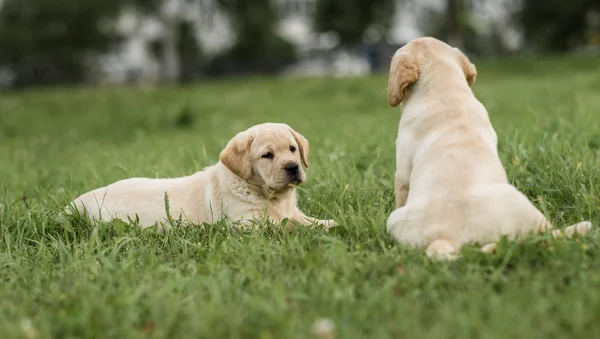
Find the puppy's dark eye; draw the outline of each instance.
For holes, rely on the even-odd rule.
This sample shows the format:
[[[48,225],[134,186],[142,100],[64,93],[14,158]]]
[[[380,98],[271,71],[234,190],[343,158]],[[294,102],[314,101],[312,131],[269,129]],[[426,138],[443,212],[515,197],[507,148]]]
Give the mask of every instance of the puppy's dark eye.
[[[296,151],[296,147],[292,146],[289,147],[289,148],[292,153],[294,153]]]
[[[264,154],[263,153],[262,158],[268,159],[272,159],[273,158],[273,154],[270,152],[268,152]]]

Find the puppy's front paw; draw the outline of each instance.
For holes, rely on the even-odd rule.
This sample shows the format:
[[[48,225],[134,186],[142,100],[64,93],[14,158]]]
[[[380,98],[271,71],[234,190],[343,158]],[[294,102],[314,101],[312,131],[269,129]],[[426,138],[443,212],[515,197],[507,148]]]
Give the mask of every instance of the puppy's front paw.
[[[495,243],[489,243],[481,247],[480,250],[482,253],[489,254],[494,253],[497,249],[497,243],[493,242]]]
[[[329,229],[337,226],[337,223],[332,219],[328,219],[330,220],[320,220],[319,219],[318,224],[321,225],[327,230]]]

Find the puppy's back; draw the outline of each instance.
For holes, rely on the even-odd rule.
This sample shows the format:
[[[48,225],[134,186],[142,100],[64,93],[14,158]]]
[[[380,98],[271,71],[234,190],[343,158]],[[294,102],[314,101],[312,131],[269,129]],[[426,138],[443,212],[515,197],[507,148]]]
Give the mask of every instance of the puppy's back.
[[[185,192],[186,183],[190,181],[190,177],[183,177],[179,178],[160,179],[144,178],[132,178],[119,181],[104,187],[93,190],[82,195],[73,201],[79,213],[86,213],[92,220],[107,221],[117,218],[127,220],[128,217],[134,220],[138,217],[142,226],[148,226],[146,221],[167,218],[166,211],[165,193],[166,193],[171,207],[170,213],[176,212],[178,206],[186,199]]]

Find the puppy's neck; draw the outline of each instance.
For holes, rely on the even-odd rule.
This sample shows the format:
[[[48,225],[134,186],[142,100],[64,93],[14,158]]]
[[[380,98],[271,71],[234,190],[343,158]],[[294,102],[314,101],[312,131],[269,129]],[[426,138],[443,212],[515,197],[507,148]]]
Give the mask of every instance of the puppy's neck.
[[[288,187],[288,188],[278,191],[274,191],[269,189],[265,190],[262,190],[263,193],[268,200],[275,201],[284,200],[295,199],[295,188],[293,187]]]
[[[233,196],[235,196],[244,201],[247,201],[253,203],[263,202],[271,200],[277,200],[288,197],[291,195],[294,196],[295,192],[294,188],[292,187],[283,191],[273,191],[251,183],[239,177],[232,172],[225,166],[220,163],[216,165],[222,168],[218,171],[220,178],[220,183],[224,186],[223,188],[231,192]]]
[[[430,71],[422,74],[418,81],[410,88],[406,99],[402,104],[403,109],[412,102],[424,100],[442,102],[449,98],[454,99],[458,97],[473,97],[473,93],[466,80],[463,73],[453,69],[440,68],[435,71]]]

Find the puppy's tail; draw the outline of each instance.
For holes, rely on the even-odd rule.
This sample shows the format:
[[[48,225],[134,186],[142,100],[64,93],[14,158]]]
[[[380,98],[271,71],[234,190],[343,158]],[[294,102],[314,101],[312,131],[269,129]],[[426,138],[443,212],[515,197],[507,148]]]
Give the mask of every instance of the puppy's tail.
[[[585,236],[590,232],[593,226],[591,222],[587,221],[584,221],[567,227],[563,230],[557,229],[552,230],[552,237],[557,238],[561,237],[564,235],[569,238],[576,234],[581,236]]]
[[[460,246],[448,240],[444,239],[437,239],[432,242],[427,246],[426,250],[426,254],[431,258],[437,260],[453,260],[457,259],[460,251]]]
[[[560,229],[552,229],[551,233],[554,239],[559,238],[563,236],[570,238],[576,234],[580,236],[584,236],[588,234],[591,230],[593,226],[591,222],[587,221],[574,224],[567,227],[564,230]],[[484,253],[488,254],[495,252],[498,244],[494,242],[483,245],[480,250]]]

